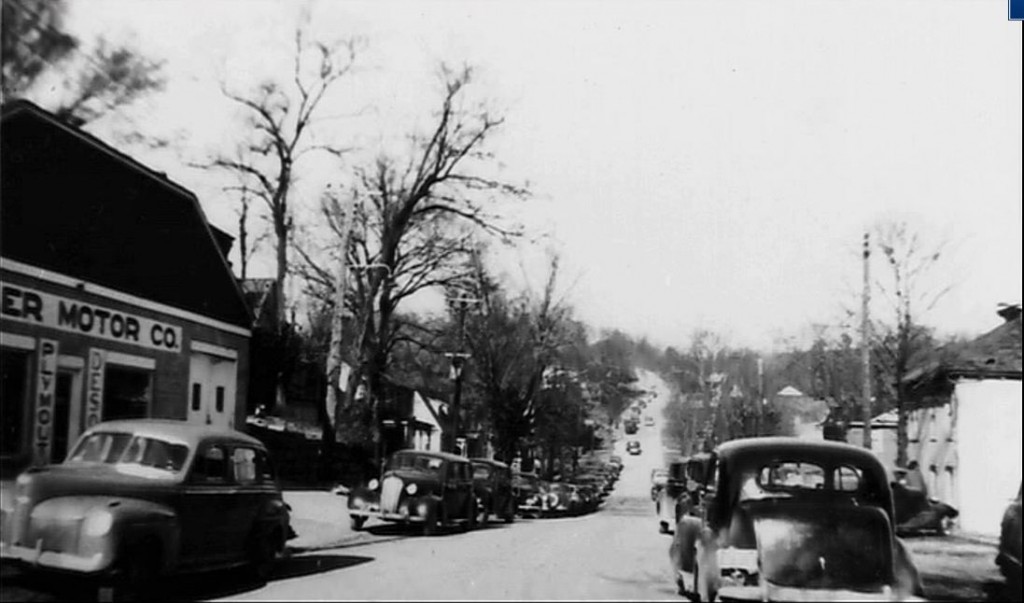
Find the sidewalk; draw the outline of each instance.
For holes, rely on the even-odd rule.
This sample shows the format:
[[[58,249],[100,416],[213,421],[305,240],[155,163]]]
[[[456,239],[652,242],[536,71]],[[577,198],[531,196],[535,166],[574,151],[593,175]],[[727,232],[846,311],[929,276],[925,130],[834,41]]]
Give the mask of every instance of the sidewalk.
[[[282,494],[285,501],[291,508],[291,525],[299,537],[288,542],[289,548],[296,552],[330,548],[352,543],[365,538],[365,533],[351,531],[347,509],[347,496],[334,494],[328,491],[306,490],[286,491]]]

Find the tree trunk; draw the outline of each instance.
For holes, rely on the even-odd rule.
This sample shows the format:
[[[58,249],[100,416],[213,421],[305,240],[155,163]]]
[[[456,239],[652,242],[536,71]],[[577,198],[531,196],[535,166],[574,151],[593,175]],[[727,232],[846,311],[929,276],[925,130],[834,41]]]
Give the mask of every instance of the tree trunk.
[[[324,407],[324,434],[332,434],[332,440],[335,426],[331,424],[327,409],[333,409],[335,423],[339,418],[340,381],[342,362],[343,332],[343,322],[347,284],[347,252],[351,230],[353,224],[354,206],[342,211],[339,204],[335,204],[334,209],[342,213],[342,230],[341,251],[335,286],[335,304],[332,316],[330,341],[326,366],[327,391]]]

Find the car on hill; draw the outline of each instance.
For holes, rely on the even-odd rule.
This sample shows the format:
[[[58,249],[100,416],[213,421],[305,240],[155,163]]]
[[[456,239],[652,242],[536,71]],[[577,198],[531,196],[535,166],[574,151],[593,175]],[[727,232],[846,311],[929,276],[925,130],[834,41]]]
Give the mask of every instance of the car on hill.
[[[641,443],[637,440],[631,440],[627,442],[626,449],[626,453],[633,455],[640,455],[642,452]]]
[[[396,523],[422,525],[424,535],[435,535],[440,528],[454,526],[470,529],[476,526],[477,508],[473,477],[473,467],[468,459],[454,454],[412,450],[400,450],[391,456],[380,479],[371,479],[366,485],[352,489],[348,495],[348,511],[352,530],[361,531],[368,518],[373,517]]]
[[[517,512],[521,517],[535,518],[540,516],[546,508],[546,493],[550,484],[533,473],[527,473],[515,472],[513,476],[513,495],[516,502]]]
[[[152,592],[161,577],[172,574],[247,565],[257,579],[265,580],[284,551],[287,540],[295,536],[268,451],[260,441],[236,430],[193,425],[180,421],[147,419],[101,422],[83,433],[63,463],[28,469],[15,480],[14,508],[3,514],[0,536],[0,558],[36,570],[49,570],[89,577],[129,598]]]
[[[680,594],[703,600],[853,600],[920,600],[924,590],[917,570],[903,542],[896,535],[892,492],[884,467],[872,452],[848,444],[780,437],[739,439],[719,445],[710,456],[703,479],[698,485],[698,502],[678,522],[669,552]]]

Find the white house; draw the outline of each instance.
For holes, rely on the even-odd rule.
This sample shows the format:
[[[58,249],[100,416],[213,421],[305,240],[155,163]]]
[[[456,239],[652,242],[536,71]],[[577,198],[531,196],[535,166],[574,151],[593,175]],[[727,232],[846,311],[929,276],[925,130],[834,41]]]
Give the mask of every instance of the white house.
[[[447,407],[445,403],[439,400],[429,398],[418,392],[414,392],[413,399],[413,417],[416,427],[411,435],[413,448],[417,450],[441,452],[441,436],[443,429],[441,415],[447,413]]]
[[[908,461],[917,461],[931,495],[960,509],[959,527],[966,532],[998,536],[1002,516],[1009,500],[1015,496],[1020,486],[1022,474],[1022,412],[1021,325],[1020,304],[999,310],[1005,322],[991,331],[970,342],[943,350],[944,358],[912,371],[905,380],[910,410],[908,418]]]

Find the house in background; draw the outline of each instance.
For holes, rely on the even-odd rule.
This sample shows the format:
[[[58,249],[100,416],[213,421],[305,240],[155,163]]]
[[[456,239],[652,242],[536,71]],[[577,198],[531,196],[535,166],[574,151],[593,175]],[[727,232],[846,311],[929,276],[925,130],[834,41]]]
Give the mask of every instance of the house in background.
[[[931,495],[960,509],[959,527],[968,532],[998,536],[1002,514],[1008,502],[1019,490],[1022,473],[1022,417],[1021,308],[1018,304],[1001,308],[998,313],[1004,320],[1003,324],[970,342],[943,349],[943,358],[913,370],[904,381],[909,403],[907,459],[918,462]]]
[[[780,416],[780,423],[781,435],[820,440],[824,439],[823,424],[829,414],[828,404],[823,400],[814,398],[800,391],[792,386],[787,386],[774,395],[772,402],[773,407]]]
[[[872,451],[879,459],[891,475],[896,466],[897,448],[897,428],[898,418],[896,410],[890,410],[873,418],[871,422],[871,431]],[[851,421],[846,432],[846,442],[858,446],[863,446],[863,421]]]

